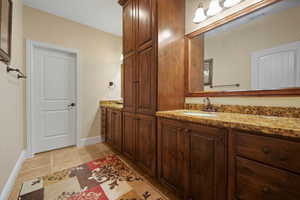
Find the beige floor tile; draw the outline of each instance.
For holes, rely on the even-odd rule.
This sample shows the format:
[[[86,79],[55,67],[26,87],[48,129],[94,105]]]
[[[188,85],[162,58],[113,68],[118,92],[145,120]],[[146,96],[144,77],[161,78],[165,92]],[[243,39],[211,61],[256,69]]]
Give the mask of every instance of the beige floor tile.
[[[38,168],[49,166],[50,166],[51,162],[51,154],[50,152],[46,152],[48,153],[38,154],[35,157],[27,159],[23,164],[21,170],[22,168],[21,173],[29,172]]]
[[[47,175],[51,173],[51,169],[50,165],[48,166],[41,167],[39,168],[35,168],[34,170],[23,172],[21,171],[18,176],[18,180],[19,179],[23,181],[25,181],[33,179],[37,177],[39,177]]]

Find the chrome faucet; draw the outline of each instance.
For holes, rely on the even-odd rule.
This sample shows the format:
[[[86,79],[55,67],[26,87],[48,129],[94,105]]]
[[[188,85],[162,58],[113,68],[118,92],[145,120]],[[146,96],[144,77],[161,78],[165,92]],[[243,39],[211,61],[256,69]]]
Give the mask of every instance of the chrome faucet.
[[[203,111],[208,112],[216,112],[216,110],[208,97],[207,97],[203,100],[204,106],[204,107]]]

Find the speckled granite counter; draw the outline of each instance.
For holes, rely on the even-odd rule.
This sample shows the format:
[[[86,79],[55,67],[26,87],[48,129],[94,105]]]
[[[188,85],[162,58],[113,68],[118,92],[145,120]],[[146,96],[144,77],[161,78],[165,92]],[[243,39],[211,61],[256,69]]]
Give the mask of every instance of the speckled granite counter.
[[[100,101],[100,107],[112,108],[115,109],[122,110],[123,108],[123,103],[120,101],[108,100],[106,101]]]
[[[156,116],[172,119],[182,120],[186,121],[219,127],[223,127],[232,128],[243,130],[256,132],[260,132],[269,135],[278,136],[286,138],[300,139],[300,119],[298,118],[275,117],[271,116],[255,115],[244,114],[232,113],[225,113],[219,112],[213,113],[217,116],[193,116],[184,113],[187,112],[196,112],[205,113],[207,112],[188,110],[175,110],[173,111],[163,111],[157,112]]]

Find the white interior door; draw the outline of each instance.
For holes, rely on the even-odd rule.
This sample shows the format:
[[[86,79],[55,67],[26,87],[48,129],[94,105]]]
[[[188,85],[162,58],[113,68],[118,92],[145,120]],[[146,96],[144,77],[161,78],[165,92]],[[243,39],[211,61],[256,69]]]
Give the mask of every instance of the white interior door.
[[[64,147],[68,146],[75,145],[76,141],[76,108],[75,110],[76,102],[76,58],[75,54],[70,53],[49,48],[37,47],[33,47],[32,64],[32,77],[33,81],[32,88],[32,111],[33,115],[32,132],[32,149],[33,153],[36,153]]]
[[[300,87],[300,42],[296,42],[288,44],[269,49],[267,49],[253,53],[252,58],[252,89],[274,89],[296,87]]]

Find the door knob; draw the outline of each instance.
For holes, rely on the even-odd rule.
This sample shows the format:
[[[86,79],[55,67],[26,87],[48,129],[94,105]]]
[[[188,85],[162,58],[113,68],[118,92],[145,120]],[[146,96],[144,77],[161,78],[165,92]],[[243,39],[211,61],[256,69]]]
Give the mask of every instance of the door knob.
[[[67,106],[69,107],[75,107],[77,105],[74,103],[72,103]]]

